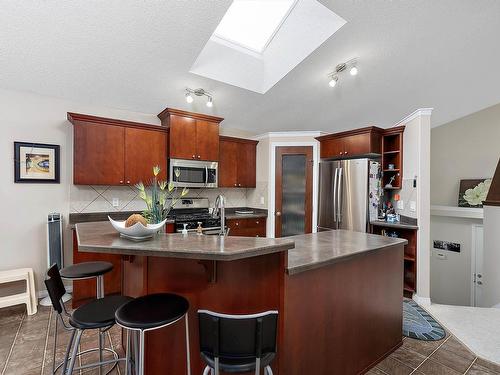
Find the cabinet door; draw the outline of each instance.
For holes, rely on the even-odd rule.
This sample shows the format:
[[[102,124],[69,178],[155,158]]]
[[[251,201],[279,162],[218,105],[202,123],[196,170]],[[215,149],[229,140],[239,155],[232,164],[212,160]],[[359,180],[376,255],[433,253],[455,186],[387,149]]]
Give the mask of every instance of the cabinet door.
[[[196,120],[196,149],[197,151],[196,156],[197,160],[214,161],[219,161],[219,125],[216,123],[198,120]]]
[[[73,183],[84,185],[120,185],[124,183],[124,128],[117,126],[109,126],[98,124],[82,124],[74,126],[74,152]]]
[[[162,169],[158,177],[159,180],[166,180],[167,176],[166,165],[167,158],[166,145],[166,133],[162,131],[149,130],[145,129],[125,128],[125,184],[133,185],[141,181],[145,183],[149,182],[152,178],[153,174],[153,167],[157,165]]]
[[[237,178],[238,150],[238,143],[224,140],[220,140],[219,146],[219,150],[218,187],[236,187],[238,182]]]
[[[238,187],[243,187],[250,188],[256,186],[256,145],[244,143],[238,144],[237,162],[238,166],[237,171],[237,183]]]
[[[174,115],[170,115],[170,139],[169,143],[170,145],[170,158],[183,159],[195,159],[197,155],[196,152],[196,120],[188,117]]]
[[[320,158],[328,158],[341,157],[344,152],[344,138],[335,138],[333,139],[328,139],[320,142]]]
[[[370,148],[370,133],[364,133],[362,134],[352,135],[344,138],[344,155],[348,156],[368,154],[372,151]]]

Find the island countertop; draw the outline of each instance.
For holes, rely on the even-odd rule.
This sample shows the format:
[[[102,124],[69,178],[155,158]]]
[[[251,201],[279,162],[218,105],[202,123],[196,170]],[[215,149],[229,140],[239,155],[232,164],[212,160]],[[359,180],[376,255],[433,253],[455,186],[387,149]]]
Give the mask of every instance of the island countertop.
[[[316,233],[286,237],[295,242],[295,248],[288,252],[288,262],[287,273],[291,275],[326,266],[349,258],[355,256],[396,245],[407,244],[407,240],[399,238],[394,238],[371,234],[344,230],[330,230]]]
[[[170,234],[160,233],[149,240],[137,242],[122,238],[109,222],[88,222],[75,224],[79,251],[86,252],[164,257],[230,261],[285,251],[294,248],[294,241],[289,239],[279,239],[244,237],[222,237],[215,235],[197,235],[191,232],[187,237],[180,234]]]

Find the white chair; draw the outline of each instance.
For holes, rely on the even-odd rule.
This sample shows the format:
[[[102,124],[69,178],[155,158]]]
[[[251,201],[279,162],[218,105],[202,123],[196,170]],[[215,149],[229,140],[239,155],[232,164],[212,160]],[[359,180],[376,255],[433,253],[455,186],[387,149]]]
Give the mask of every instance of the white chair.
[[[2,284],[24,280],[26,281],[26,292],[0,297],[0,308],[21,304],[26,304],[27,310],[27,314],[30,315],[36,314],[37,310],[37,299],[35,294],[34,277],[32,268],[24,268],[20,269],[10,270],[4,271],[0,271],[0,284]]]

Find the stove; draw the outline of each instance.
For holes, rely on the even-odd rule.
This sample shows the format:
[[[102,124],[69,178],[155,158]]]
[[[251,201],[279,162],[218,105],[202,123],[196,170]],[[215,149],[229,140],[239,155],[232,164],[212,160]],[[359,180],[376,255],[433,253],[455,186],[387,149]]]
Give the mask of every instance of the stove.
[[[175,220],[175,226],[176,232],[181,232],[186,223],[188,231],[195,231],[198,226],[198,223],[201,222],[202,227],[204,230],[213,229],[220,229],[221,223],[220,217],[213,217],[210,211],[208,198],[185,198],[178,201],[168,216]]]

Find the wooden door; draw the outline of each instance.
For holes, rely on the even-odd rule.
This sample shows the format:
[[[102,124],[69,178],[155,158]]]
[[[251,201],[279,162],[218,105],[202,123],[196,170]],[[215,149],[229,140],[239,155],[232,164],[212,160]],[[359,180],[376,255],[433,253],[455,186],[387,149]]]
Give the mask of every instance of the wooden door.
[[[83,185],[119,185],[124,183],[124,128],[119,126],[110,126],[98,124],[89,124],[85,123],[74,126],[74,152],[73,183]]]
[[[342,157],[344,150],[344,138],[335,138],[326,140],[320,142],[320,152],[321,158],[327,158]]]
[[[312,232],[312,196],[313,148],[310,146],[299,146],[295,147],[276,147],[275,184],[275,237],[279,237]]]
[[[196,160],[215,161],[219,161],[219,124],[217,123],[199,120],[196,120]]]
[[[134,185],[141,181],[145,183],[149,182],[153,176],[153,167],[157,165],[162,169],[157,179],[162,180],[167,180],[167,166],[166,131],[161,131],[133,128],[125,128],[125,184]]]
[[[218,187],[236,187],[238,182],[237,177],[237,166],[238,162],[237,158],[238,150],[238,143],[226,140],[221,139],[219,145],[219,164]]]
[[[244,187],[249,188],[256,187],[256,144],[250,143],[240,143],[238,145],[237,162],[238,166],[237,171],[237,179],[238,187]]]
[[[197,155],[196,152],[196,120],[189,117],[185,117],[176,115],[170,115],[170,142],[170,158],[181,159],[195,159]]]
[[[372,152],[370,148],[370,141],[371,133],[364,133],[362,134],[358,134],[349,136],[344,138],[344,155],[348,157],[350,156],[363,155]]]

